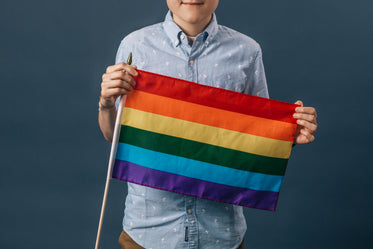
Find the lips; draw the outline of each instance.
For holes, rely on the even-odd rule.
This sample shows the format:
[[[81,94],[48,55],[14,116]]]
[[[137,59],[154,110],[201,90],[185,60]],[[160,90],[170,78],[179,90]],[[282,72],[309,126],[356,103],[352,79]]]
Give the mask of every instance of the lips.
[[[199,5],[203,5],[203,3],[201,2],[182,2],[183,5],[188,5],[192,6],[195,5],[195,6]]]

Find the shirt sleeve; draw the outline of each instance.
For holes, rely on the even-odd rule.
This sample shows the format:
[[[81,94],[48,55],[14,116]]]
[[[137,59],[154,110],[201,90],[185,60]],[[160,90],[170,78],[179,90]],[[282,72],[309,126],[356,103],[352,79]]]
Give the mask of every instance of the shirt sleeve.
[[[115,64],[122,62],[126,62],[129,53],[129,49],[126,41],[126,38],[124,38],[121,42],[117,51],[117,52],[115,60]]]
[[[260,46],[259,47],[255,57],[250,67],[248,78],[246,86],[245,93],[252,95],[258,96],[260,97],[269,98],[268,90],[267,85],[265,73],[262,56],[262,52]]]

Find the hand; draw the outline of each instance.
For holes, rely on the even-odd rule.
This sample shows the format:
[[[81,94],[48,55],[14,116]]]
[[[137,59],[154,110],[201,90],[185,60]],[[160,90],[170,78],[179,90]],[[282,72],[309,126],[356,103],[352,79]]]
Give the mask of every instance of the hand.
[[[103,106],[107,108],[114,107],[116,100],[118,96],[127,94],[132,90],[136,83],[132,76],[137,76],[138,74],[136,70],[134,70],[138,67],[128,65],[122,62],[111,66],[107,67],[106,73],[102,74],[101,92],[101,96],[100,101]]]
[[[297,128],[294,141],[295,144],[305,144],[313,142],[315,140],[314,133],[316,132],[317,128],[317,124],[316,120],[317,116],[316,110],[312,107],[303,107],[303,105],[302,101],[298,100],[298,101],[294,103],[302,106],[295,109],[295,113],[293,116],[297,121]]]

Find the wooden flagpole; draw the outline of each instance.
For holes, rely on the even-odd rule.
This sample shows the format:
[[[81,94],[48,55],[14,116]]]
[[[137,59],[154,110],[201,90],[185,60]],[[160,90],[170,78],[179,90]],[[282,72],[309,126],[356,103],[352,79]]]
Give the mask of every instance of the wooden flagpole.
[[[112,174],[113,167],[114,165],[117,147],[120,132],[121,124],[123,109],[126,99],[126,95],[122,95],[120,100],[120,104],[117,113],[112,142],[110,156],[108,166],[107,175],[104,193],[99,222],[98,230],[96,240],[95,249],[99,249],[99,245],[102,227],[107,198],[109,187],[110,181]],[[127,60],[127,64],[130,65],[132,64],[132,53],[130,53],[128,58]]]

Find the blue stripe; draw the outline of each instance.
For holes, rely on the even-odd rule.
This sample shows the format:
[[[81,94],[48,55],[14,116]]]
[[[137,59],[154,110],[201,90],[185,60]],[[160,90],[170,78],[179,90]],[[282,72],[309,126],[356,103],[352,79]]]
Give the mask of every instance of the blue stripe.
[[[282,176],[270,175],[245,171],[234,169],[190,159],[167,154],[144,149],[139,147],[123,143],[118,143],[116,159],[129,162],[149,168],[175,174],[198,179],[215,183],[223,184],[231,186],[263,191],[270,191],[279,192],[283,177]]]

